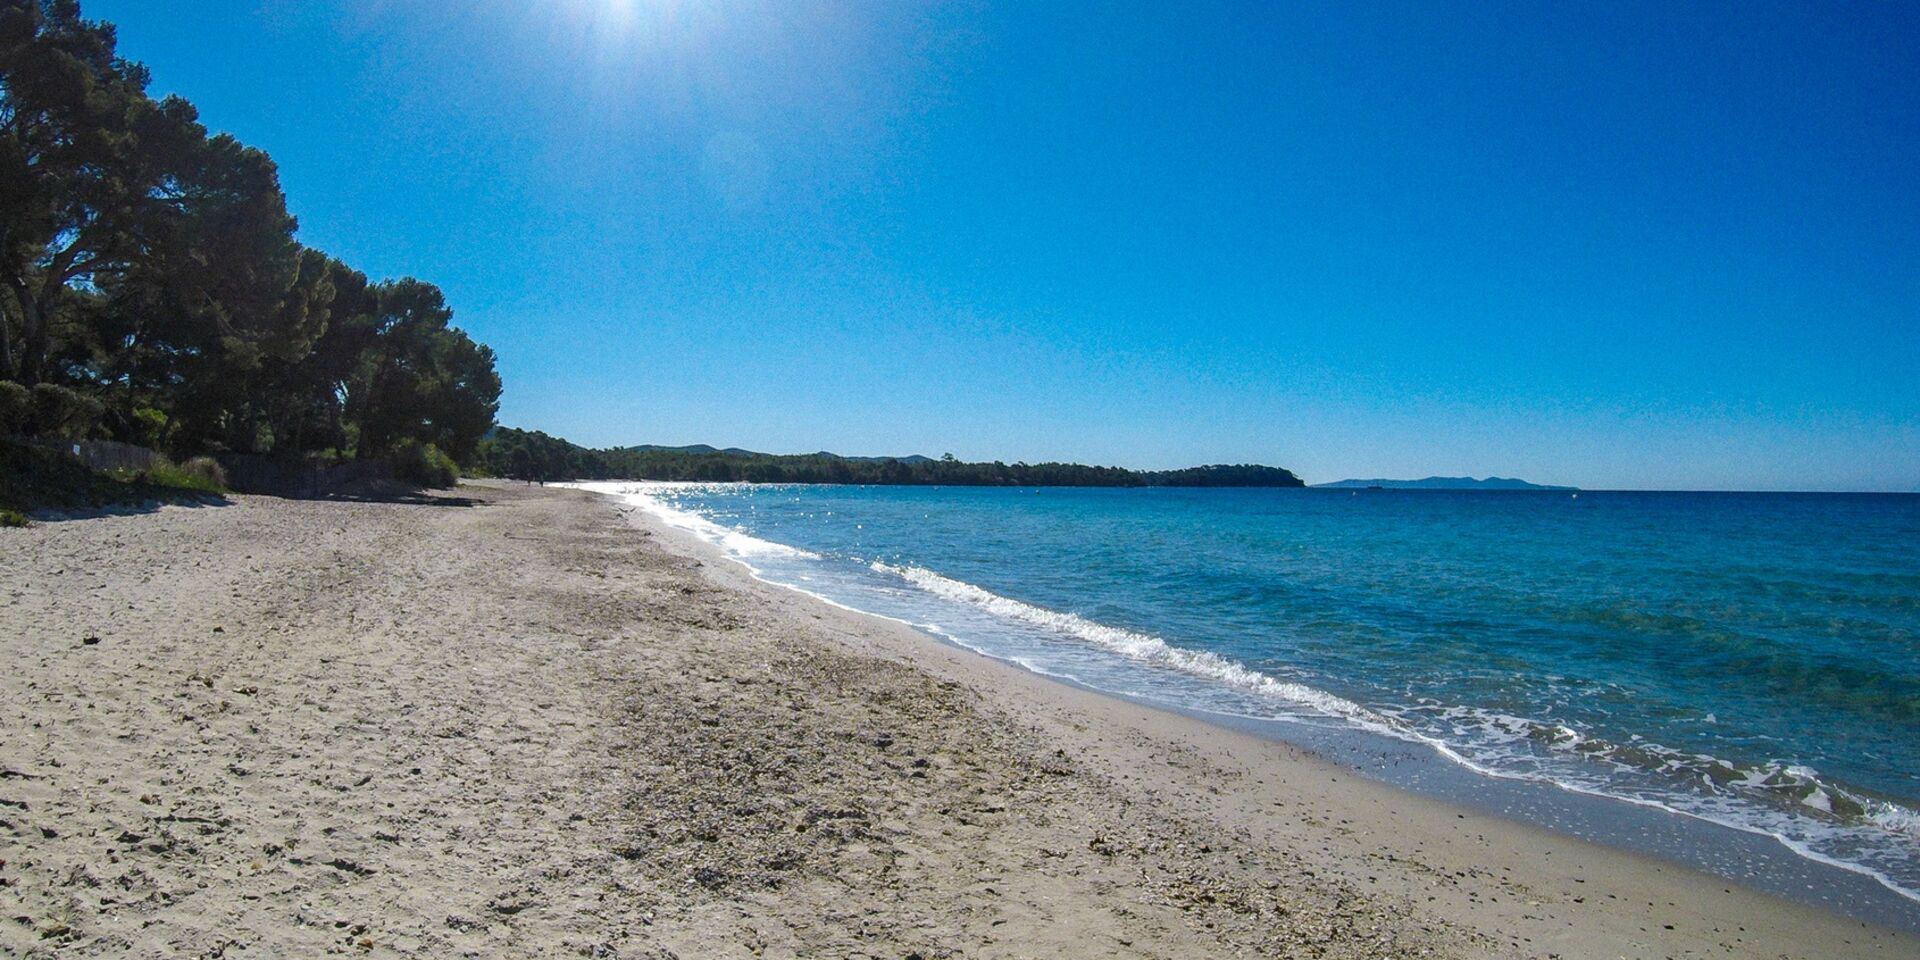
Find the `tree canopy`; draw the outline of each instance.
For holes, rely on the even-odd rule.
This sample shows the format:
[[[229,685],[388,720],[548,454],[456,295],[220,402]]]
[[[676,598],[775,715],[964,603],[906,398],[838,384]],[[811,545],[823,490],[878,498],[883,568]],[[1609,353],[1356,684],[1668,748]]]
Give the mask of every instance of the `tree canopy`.
[[[826,483],[913,485],[1138,487],[1142,486],[1299,487],[1305,484],[1287,469],[1257,465],[1212,465],[1169,471],[1135,471],[1117,467],[1059,463],[964,462],[948,454],[937,460],[922,458],[850,458],[832,454],[774,455],[741,451],[667,449],[643,447],[588,449],[542,432],[500,428],[480,445],[480,467],[503,477],[528,480],[620,479],[715,482]]]
[[[179,97],[150,97],[146,69],[118,56],[113,26],[83,18],[77,0],[0,0],[0,368],[0,426],[20,432],[127,440],[182,454],[221,452],[376,457],[410,445],[432,444],[457,459],[468,459],[493,422],[501,387],[491,351],[451,325],[452,312],[435,286],[412,278],[376,283],[324,253],[300,245],[273,162],[265,153],[203,127],[193,106]]]

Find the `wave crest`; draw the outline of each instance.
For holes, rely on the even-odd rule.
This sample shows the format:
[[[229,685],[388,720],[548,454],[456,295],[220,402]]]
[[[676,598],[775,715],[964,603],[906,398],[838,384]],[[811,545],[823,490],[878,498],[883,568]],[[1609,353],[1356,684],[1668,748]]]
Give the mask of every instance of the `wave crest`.
[[[1397,735],[1408,733],[1400,723],[1344,698],[1310,686],[1278,679],[1216,654],[1178,647],[1152,635],[1101,624],[1072,613],[1050,610],[998,595],[975,585],[914,566],[898,566],[876,561],[869,565],[876,572],[896,576],[936,596],[978,607],[999,616],[1069,635],[1132,660],[1196,676]]]
[[[721,525],[695,512],[679,509],[660,496],[678,491],[700,490],[727,485],[674,483],[584,482],[566,485],[620,498],[626,503],[641,508],[668,525],[692,533],[703,541],[716,545],[731,554],[742,558],[773,557],[804,559],[819,559],[819,555],[791,546],[758,538],[739,530]]]
[[[1791,806],[1829,822],[1865,827],[1908,838],[1920,838],[1920,813],[1889,801],[1868,797],[1829,781],[1805,766],[1784,763],[1736,764],[1710,755],[1688,753],[1641,740],[1623,744],[1586,734],[1565,725],[1466,707],[1445,708],[1439,719],[1470,738],[1461,742],[1424,731],[1420,718],[1382,712],[1305,684],[1281,680],[1214,653],[1183,648],[1152,635],[1102,624],[1074,614],[1027,604],[920,567],[872,562],[871,570],[899,578],[942,599],[963,603],[999,616],[1083,641],[1133,661],[1201,678],[1405,740],[1424,744],[1484,775],[1542,781],[1565,787],[1616,795],[1607,785],[1573,783],[1560,774],[1526,764],[1525,743],[1546,754],[1572,757],[1642,774],[1652,774],[1707,796],[1741,796],[1783,812]],[[1683,793],[1652,802],[1682,812],[1705,813],[1686,809]]]

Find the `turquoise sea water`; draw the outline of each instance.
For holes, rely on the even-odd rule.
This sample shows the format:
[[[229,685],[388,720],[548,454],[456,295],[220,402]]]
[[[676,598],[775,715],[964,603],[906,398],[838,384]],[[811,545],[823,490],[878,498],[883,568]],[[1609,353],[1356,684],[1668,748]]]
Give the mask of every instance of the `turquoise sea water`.
[[[1873,877],[1894,893],[1920,900],[1920,514],[1920,495],[969,488],[598,484],[697,531],[769,579],[916,625],[958,644],[1087,686],[1232,720],[1305,730],[1347,730],[1396,741],[1479,778],[1531,781],[1675,812],[1777,840],[1796,855]]]

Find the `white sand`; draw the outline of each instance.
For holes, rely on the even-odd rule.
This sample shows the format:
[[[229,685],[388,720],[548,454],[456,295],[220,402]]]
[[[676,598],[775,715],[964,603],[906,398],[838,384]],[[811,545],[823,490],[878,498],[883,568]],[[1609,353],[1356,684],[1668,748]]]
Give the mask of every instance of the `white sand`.
[[[1059,685],[938,644],[908,629],[757,582],[689,537],[625,521],[613,502],[574,492],[496,484],[462,490],[475,506],[237,500],[234,505],[54,523],[0,532],[0,949],[16,955],[239,956],[975,957],[1210,956],[1914,956],[1914,939],[1727,885],[1707,876],[1405,795],[1275,744]]]

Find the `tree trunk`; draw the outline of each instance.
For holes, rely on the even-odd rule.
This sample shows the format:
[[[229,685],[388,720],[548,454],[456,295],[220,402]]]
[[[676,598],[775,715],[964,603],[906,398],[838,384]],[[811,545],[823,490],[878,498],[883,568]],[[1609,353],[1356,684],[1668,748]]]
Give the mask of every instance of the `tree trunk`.
[[[39,384],[47,350],[48,334],[43,300],[35,297],[29,285],[15,278],[8,283],[20,308],[22,323],[23,350],[17,361],[9,355],[8,361],[14,379],[27,386]]]
[[[17,378],[11,339],[11,327],[8,321],[8,312],[0,308],[0,380],[13,380]]]
[[[32,386],[41,382],[48,346],[48,332],[44,305],[36,299],[29,311],[24,327],[24,341],[18,378],[24,384]]]

